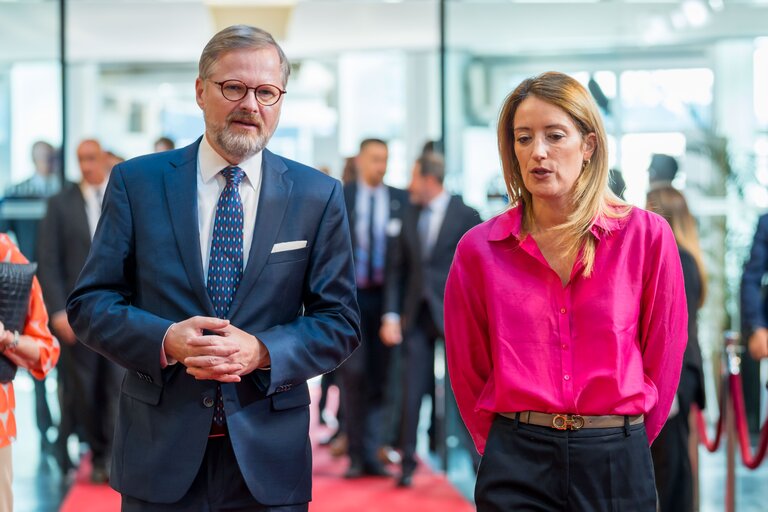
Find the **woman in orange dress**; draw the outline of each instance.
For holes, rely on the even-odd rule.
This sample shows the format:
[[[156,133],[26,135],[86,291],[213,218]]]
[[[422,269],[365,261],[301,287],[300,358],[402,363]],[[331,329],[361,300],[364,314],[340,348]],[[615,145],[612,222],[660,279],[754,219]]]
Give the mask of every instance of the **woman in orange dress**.
[[[43,301],[42,293],[39,283],[35,277],[32,285],[26,322],[22,333],[16,333],[6,330],[0,321],[0,352],[18,366],[27,369],[31,375],[41,380],[55,365],[59,358],[60,348],[58,342],[52,335],[48,327],[48,316]],[[12,488],[12,459],[11,444],[18,433],[14,414],[15,400],[12,382],[0,383],[0,512],[9,512],[13,511]],[[0,261],[16,263],[28,263],[26,259],[6,234],[0,234]]]

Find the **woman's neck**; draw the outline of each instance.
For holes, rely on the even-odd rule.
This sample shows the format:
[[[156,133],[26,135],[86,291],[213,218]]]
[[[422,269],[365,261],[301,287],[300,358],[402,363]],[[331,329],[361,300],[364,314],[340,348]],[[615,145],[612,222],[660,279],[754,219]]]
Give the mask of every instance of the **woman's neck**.
[[[563,224],[567,222],[572,209],[563,205],[561,201],[553,202],[533,199],[529,218],[531,224],[528,228],[529,233],[535,234],[546,231]]]

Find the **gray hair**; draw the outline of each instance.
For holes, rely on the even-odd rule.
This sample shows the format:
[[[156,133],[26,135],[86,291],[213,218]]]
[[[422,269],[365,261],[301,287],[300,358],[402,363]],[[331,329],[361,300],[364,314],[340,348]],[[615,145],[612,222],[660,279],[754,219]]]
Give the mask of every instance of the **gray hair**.
[[[203,79],[209,78],[212,67],[221,55],[230,51],[245,49],[264,49],[273,47],[277,50],[280,62],[283,88],[287,83],[290,72],[290,64],[283,50],[269,33],[259,28],[246,25],[233,25],[220,31],[212,37],[203,50],[199,62],[199,77]]]
[[[420,156],[418,160],[420,167],[420,173],[422,177],[433,176],[441,185],[444,181],[445,177],[445,163],[442,155],[433,151],[427,151]]]

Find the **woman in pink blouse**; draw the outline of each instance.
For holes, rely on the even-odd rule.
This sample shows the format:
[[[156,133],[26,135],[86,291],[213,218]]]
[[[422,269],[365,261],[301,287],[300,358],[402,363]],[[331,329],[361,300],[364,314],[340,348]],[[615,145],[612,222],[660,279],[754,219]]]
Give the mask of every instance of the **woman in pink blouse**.
[[[664,218],[623,203],[608,187],[607,138],[596,106],[585,88],[565,74],[550,72],[524,81],[505,99],[498,125],[499,152],[512,208],[471,230],[459,244],[447,283],[445,301],[445,331],[450,377],[460,412],[482,457],[475,493],[478,511],[656,511],[656,495],[649,446],[664,424],[676,391],[687,334],[686,302],[680,260],[674,236]]]

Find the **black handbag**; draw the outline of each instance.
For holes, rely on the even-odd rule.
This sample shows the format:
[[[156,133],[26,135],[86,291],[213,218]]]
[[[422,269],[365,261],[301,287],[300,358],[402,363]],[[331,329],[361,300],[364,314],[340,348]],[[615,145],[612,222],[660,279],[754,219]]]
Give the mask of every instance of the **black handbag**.
[[[22,332],[25,324],[33,279],[37,268],[37,263],[17,264],[6,262],[0,262],[0,318],[6,330]],[[10,382],[16,376],[17,366],[4,355],[0,353],[0,383]]]

